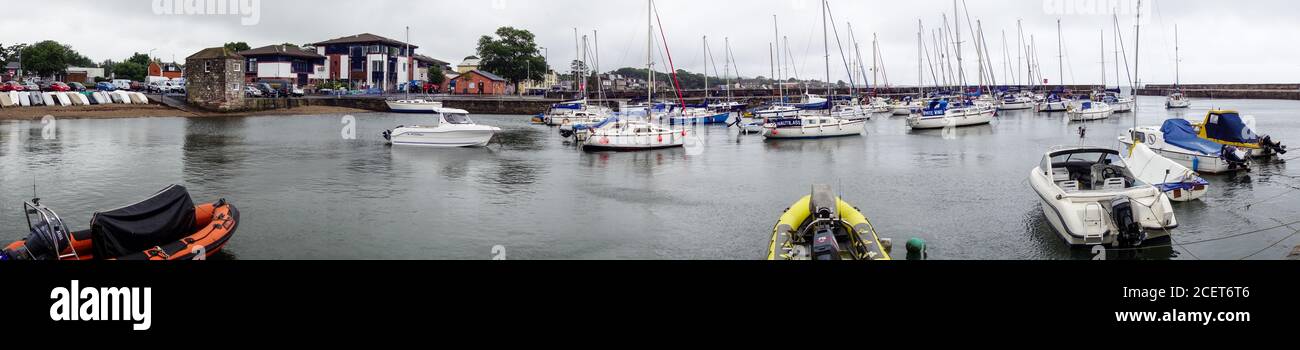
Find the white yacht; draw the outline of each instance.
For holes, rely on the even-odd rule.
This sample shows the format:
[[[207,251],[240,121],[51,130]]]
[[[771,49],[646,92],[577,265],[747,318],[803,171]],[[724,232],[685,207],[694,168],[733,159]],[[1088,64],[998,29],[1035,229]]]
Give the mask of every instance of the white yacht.
[[[806,114],[801,116],[769,119],[763,126],[763,136],[769,139],[803,139],[861,135],[864,130],[865,120],[848,120],[825,115]]]
[[[1180,91],[1176,91],[1167,96],[1166,103],[1166,109],[1177,109],[1190,108],[1192,102]]]
[[[399,126],[392,130],[388,130],[383,133],[384,138],[391,144],[397,146],[452,147],[481,147],[486,146],[494,135],[502,129],[495,127],[475,124],[469,117],[468,112],[460,109],[438,108],[432,111],[438,116],[438,124],[434,126]]]
[[[612,117],[590,127],[590,133],[582,144],[582,149],[588,152],[611,151],[638,151],[679,147],[683,147],[688,133],[683,129],[673,129],[657,124],[641,121],[623,120],[617,117]]]
[[[1135,176],[1117,151],[1105,148],[1083,146],[1055,147],[1043,156],[1038,166],[1031,170],[1028,182],[1041,201],[1042,209],[1049,223],[1062,238],[1071,245],[1105,245],[1138,246],[1147,240],[1169,236],[1169,230],[1178,226],[1170,201],[1159,189]]]
[[[1000,102],[997,108],[1001,111],[1016,110],[1025,110],[1034,108],[1036,103],[1032,97],[1024,95],[1014,94],[1006,94]]]
[[[907,120],[908,126],[913,129],[936,129],[950,127],[958,127],[987,124],[992,121],[998,111],[990,104],[971,102],[964,102],[960,100],[950,101],[946,99],[937,99],[929,102],[920,114],[910,115]]]

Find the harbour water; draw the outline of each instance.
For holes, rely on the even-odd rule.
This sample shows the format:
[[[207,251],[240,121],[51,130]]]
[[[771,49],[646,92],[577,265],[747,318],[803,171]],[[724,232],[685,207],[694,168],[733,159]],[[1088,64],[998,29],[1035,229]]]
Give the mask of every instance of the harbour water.
[[[476,122],[503,128],[492,145],[483,149],[392,148],[383,143],[382,130],[427,121],[427,115],[357,114],[352,125],[340,115],[285,117],[59,119],[54,139],[43,139],[44,125],[38,121],[0,121],[0,240],[7,242],[27,235],[21,204],[35,194],[76,229],[86,229],[91,213],[139,200],[172,183],[186,185],[197,203],[227,198],[241,210],[243,222],[222,256],[237,259],[487,259],[505,254],[508,259],[762,259],[774,222],[786,207],[818,183],[830,184],[871,219],[878,232],[899,242],[916,236],[928,241],[930,259],[1090,259],[1092,251],[1068,248],[1048,225],[1026,177],[1049,146],[1083,144],[1118,147],[1115,137],[1133,124],[1133,113],[1085,124],[1063,122],[1064,115],[1017,111],[1001,113],[993,125],[912,133],[902,117],[878,115],[867,123],[865,136],[820,140],[769,141],[719,126],[697,129],[697,147],[646,152],[586,154],[564,141],[553,128],[529,124],[526,116],[475,116]],[[1203,201],[1175,204],[1180,226],[1170,247],[1108,253],[1110,259],[1281,259],[1300,242],[1299,224],[1221,240],[1212,239],[1274,227],[1300,219],[1300,168],[1290,164],[1260,164],[1248,175],[1207,177],[1214,187]],[[1209,107],[1233,108],[1256,118],[1258,131],[1290,145],[1300,144],[1300,101],[1256,100],[1195,100],[1192,110],[1171,112],[1162,108],[1163,98],[1141,97],[1139,124],[1156,126],[1168,117],[1201,118]],[[346,139],[341,130],[356,125],[356,139]]]

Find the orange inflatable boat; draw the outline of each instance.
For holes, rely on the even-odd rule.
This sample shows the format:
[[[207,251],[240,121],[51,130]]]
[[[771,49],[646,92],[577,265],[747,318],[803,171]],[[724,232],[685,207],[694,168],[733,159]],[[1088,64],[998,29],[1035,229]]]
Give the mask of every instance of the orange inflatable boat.
[[[239,219],[239,211],[224,199],[211,203],[194,206],[184,186],[172,185],[138,203],[112,210],[94,213],[89,230],[71,231],[54,211],[40,204],[39,198],[24,204],[30,233],[27,238],[11,243],[0,252],[0,260],[89,260],[93,259],[146,260],[172,260],[203,259],[221,250],[235,232]]]

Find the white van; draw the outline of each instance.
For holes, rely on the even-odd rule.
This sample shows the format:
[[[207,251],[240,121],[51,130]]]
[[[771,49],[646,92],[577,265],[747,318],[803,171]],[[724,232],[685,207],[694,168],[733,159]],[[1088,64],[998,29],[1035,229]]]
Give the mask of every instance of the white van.
[[[131,81],[127,79],[115,79],[111,81],[111,82],[116,89],[121,90],[130,90],[130,85]]]

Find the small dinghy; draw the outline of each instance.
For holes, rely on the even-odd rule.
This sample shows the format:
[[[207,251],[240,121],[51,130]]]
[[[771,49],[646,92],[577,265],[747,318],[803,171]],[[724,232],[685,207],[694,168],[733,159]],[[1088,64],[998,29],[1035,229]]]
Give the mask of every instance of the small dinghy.
[[[781,216],[773,230],[768,249],[767,260],[891,260],[888,240],[880,238],[867,218],[856,208],[836,196],[828,185],[814,185],[811,195],[805,196],[790,206]]]
[[[9,93],[0,94],[0,107],[6,108],[15,106],[15,99],[10,97],[15,94]]]
[[[173,185],[138,203],[112,210],[95,213],[92,217],[89,230],[73,232],[55,212],[34,199],[24,204],[30,233],[27,238],[11,243],[0,252],[0,260],[184,260],[210,256],[221,250],[235,232],[240,216],[238,210],[224,199],[212,203],[195,206],[185,187]]]
[[[1118,141],[1126,146],[1133,146],[1133,136],[1137,137],[1140,143],[1144,143],[1154,152],[1196,172],[1216,174],[1249,171],[1249,153],[1234,146],[1218,144],[1198,137],[1195,128],[1187,120],[1176,118],[1167,120],[1160,128],[1150,127],[1139,127],[1119,136]]]
[[[68,106],[72,105],[71,99],[64,93],[58,92],[52,93],[55,100],[57,100],[58,105],[63,106]]]
[[[69,100],[71,106],[77,106],[84,105],[79,97],[80,95],[79,93],[71,92],[65,92],[60,95],[62,95]]]
[[[91,105],[92,101],[90,99],[86,94],[87,93],[74,93],[74,96],[80,101],[82,105]]]
[[[1175,162],[1156,153],[1143,143],[1139,142],[1130,147],[1127,155],[1123,160],[1128,164],[1130,169],[1139,180],[1153,185],[1166,194],[1172,201],[1185,202],[1199,199],[1207,193],[1210,183],[1191,170]]]
[[[42,104],[46,106],[52,106],[56,105],[57,101],[52,92],[44,92],[40,94],[42,100]]]
[[[1222,145],[1235,147],[1239,149],[1246,150],[1251,158],[1270,158],[1287,153],[1287,148],[1279,141],[1274,141],[1270,135],[1258,135],[1253,127],[1244,120],[1237,111],[1227,110],[1210,110],[1204,120],[1200,123],[1193,124],[1199,138]]]
[[[32,105],[32,100],[30,92],[20,92],[16,94],[18,103],[20,103],[20,106],[24,106],[24,107]]]

